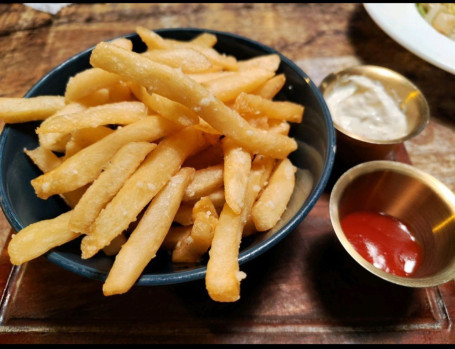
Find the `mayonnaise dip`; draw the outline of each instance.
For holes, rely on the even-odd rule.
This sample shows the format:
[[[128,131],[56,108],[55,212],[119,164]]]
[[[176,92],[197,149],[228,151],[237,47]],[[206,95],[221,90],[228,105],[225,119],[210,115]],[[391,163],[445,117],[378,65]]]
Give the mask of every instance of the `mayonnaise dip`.
[[[385,90],[383,85],[378,81],[372,80],[364,76],[356,75],[342,77],[333,88],[325,97],[334,122],[338,127],[361,137],[365,137],[372,140],[383,141],[393,140],[405,136],[408,132],[408,127],[406,115],[400,109],[395,101]]]

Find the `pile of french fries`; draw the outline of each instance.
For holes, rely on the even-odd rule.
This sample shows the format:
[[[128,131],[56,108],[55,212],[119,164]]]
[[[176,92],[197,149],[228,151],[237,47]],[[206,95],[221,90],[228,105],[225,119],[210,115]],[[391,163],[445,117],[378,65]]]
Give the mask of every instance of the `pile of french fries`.
[[[125,38],[99,43],[91,53],[90,62],[92,67],[69,78],[64,96],[43,96],[28,98],[0,98],[0,119],[9,124],[42,120],[36,131],[39,141],[37,149],[24,149],[25,153],[43,173],[30,182],[40,199],[60,195],[71,209],[57,217],[31,224],[12,236],[8,249],[11,263],[19,265],[38,257],[56,247],[81,237],[81,258],[88,259],[99,253],[115,256],[115,261],[103,285],[103,292],[105,296],[125,293],[134,285],[159,249],[167,250],[174,263],[196,263],[208,256],[206,287],[210,298],[220,302],[233,302],[240,298],[240,282],[247,275],[239,270],[238,255],[242,237],[273,228],[284,212],[294,190],[296,169],[287,156],[297,148],[297,142],[288,135],[291,122],[300,123],[305,107],[288,101],[272,100],[285,84],[285,76],[277,73],[281,58],[274,53],[245,60],[217,52],[214,48],[218,37],[204,32],[188,42],[167,39],[146,28],[138,27],[136,32],[148,47],[144,53],[134,53],[131,41]]]

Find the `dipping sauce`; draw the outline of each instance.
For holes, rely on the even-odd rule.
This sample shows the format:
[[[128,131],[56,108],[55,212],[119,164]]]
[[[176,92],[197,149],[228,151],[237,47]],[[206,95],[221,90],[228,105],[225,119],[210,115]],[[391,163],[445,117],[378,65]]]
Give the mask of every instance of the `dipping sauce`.
[[[413,275],[420,265],[423,257],[423,250],[410,231],[408,226],[396,218],[382,213],[363,211],[359,211],[348,214],[341,221],[341,226],[347,238],[360,255],[376,267],[382,270],[395,275],[408,277]]]
[[[340,128],[359,136],[378,141],[386,141],[398,139],[407,135],[408,131],[408,125],[406,116],[397,104],[394,98],[387,93],[383,85],[378,81],[359,75],[354,75],[350,76],[344,76],[338,80],[336,84],[333,88],[325,97],[334,122]]]

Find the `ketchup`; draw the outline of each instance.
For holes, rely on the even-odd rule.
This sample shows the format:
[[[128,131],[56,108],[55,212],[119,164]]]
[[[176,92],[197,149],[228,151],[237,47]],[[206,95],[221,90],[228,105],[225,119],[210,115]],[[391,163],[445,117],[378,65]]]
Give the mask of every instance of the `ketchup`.
[[[408,277],[413,275],[420,265],[422,260],[423,252],[422,246],[418,243],[410,231],[409,227],[395,217],[383,213],[364,211],[359,211],[348,214],[341,221],[341,226],[347,238],[360,255],[376,267],[382,270],[395,275]]]

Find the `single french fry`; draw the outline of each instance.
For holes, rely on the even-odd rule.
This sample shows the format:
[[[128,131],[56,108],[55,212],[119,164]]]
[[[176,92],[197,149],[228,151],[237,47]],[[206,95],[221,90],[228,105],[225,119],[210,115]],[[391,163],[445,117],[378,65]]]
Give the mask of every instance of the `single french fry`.
[[[136,32],[149,49],[165,49],[170,48],[170,45],[167,43],[165,41],[160,35],[153,31],[147,28],[141,26],[137,26],[139,27],[136,27]]]
[[[272,101],[257,95],[242,92],[237,97],[235,101],[234,108],[240,115],[246,118],[265,116],[271,119],[275,119],[298,123],[302,122],[304,107],[298,104],[287,101]]]
[[[117,83],[120,81],[120,77],[117,75],[98,68],[90,68],[81,72],[70,78],[67,84],[65,94],[65,100],[68,102],[73,101],[77,101],[100,89],[108,87]],[[119,49],[127,51],[113,43],[111,43]]]
[[[269,130],[269,120],[267,117],[263,116],[258,116],[260,117],[248,118],[247,120],[249,124],[256,128],[264,130]]]
[[[43,220],[29,225],[13,235],[8,247],[8,253],[12,264],[16,265],[20,265],[44,254],[53,248],[64,244],[78,237],[79,234],[72,232],[68,229],[68,222],[71,215],[71,210],[55,218]]]
[[[261,85],[255,90],[250,93],[257,95],[270,100],[274,98],[283,87],[286,81],[286,78],[284,74],[278,74],[265,82]]]
[[[213,65],[212,71],[218,71],[223,69],[233,71],[238,71],[238,66],[237,61],[235,57],[217,52],[215,49],[192,44],[193,43],[188,43],[190,47],[196,50],[206,56],[210,60]]]
[[[223,178],[224,168],[223,164],[216,165],[201,169],[196,171],[193,179],[186,189],[183,199],[184,202],[192,201],[200,198],[207,195],[223,186]]]
[[[279,54],[266,54],[268,55],[263,55],[251,58],[246,60],[242,60],[237,62],[238,68],[239,71],[248,70],[252,69],[259,68],[275,72],[278,68],[280,64],[281,60]]]
[[[289,135],[290,125],[287,121],[283,120],[270,119],[264,115],[259,117],[249,118],[247,119],[249,124],[256,128],[267,130],[267,132],[280,134],[285,135]]]
[[[289,135],[290,129],[290,125],[287,121],[283,120],[284,121],[274,120],[270,120],[268,131],[274,133],[278,133],[284,135]]]
[[[209,72],[194,74],[188,74],[188,76],[194,80],[199,83],[203,83],[208,82],[208,81],[235,75],[237,73],[234,71],[219,71],[217,72]]]
[[[143,103],[135,101],[125,102],[121,102],[92,107],[89,108],[78,113],[74,113],[70,115],[63,115],[53,116],[35,130],[38,134],[43,133],[51,133],[55,132],[62,133],[69,133],[75,130],[86,128],[92,128],[104,125],[115,124],[126,125],[147,117],[147,108]]]
[[[65,159],[71,156],[90,145],[100,140],[110,134],[114,132],[111,128],[103,126],[99,126],[94,128],[86,128],[77,130],[71,133],[70,138],[66,144],[65,151]]]
[[[206,47],[214,47],[217,42],[217,36],[213,34],[205,32],[196,36],[196,37],[189,41],[191,44]]]
[[[211,247],[209,251],[209,261],[208,261],[205,281],[207,290],[209,295],[213,300],[221,302],[232,302],[237,301],[240,297],[240,281],[246,277],[246,273],[239,271],[239,265],[238,258],[241,239],[244,222],[241,214],[235,214],[227,203],[223,207],[214,234]]]
[[[77,100],[77,103],[87,107],[92,107],[102,105],[110,102],[110,90],[107,86],[103,88],[99,89]],[[118,83],[112,83],[112,85],[110,86],[112,86]],[[69,102],[72,103],[74,102]]]
[[[152,60],[169,66],[175,68],[181,69],[183,73],[191,74],[195,74],[208,71],[212,68],[212,63],[206,56],[194,49],[190,48],[178,48],[174,49],[160,49],[150,50],[143,53],[144,56]]]
[[[60,152],[65,152],[66,144],[70,138],[70,135],[66,133],[49,133],[47,134],[39,134],[38,137],[40,146],[49,150]],[[64,107],[53,114],[52,116],[65,115],[70,115],[74,113],[80,112],[86,109],[86,106],[80,103],[72,103],[74,102],[68,104]],[[45,124],[47,120],[45,120],[40,124]]]
[[[185,158],[205,145],[206,140],[201,132],[189,127],[162,140],[157,147],[144,161],[132,176],[128,179],[120,190],[100,213],[92,227],[91,233],[84,238],[81,243],[82,259],[90,258],[128,227],[145,207],[179,169]]]
[[[295,187],[295,175],[296,169],[289,159],[283,159],[277,166],[272,175],[267,185],[254,205],[252,209],[252,219],[258,231],[265,231],[271,229],[278,221],[286,209],[288,203]]]
[[[131,91],[129,86],[126,82],[122,81],[119,82],[110,86],[111,87],[107,88],[109,94],[108,103],[129,102],[133,100],[132,92]]]
[[[245,207],[243,212],[246,222],[243,231],[243,237],[249,236],[256,231],[251,215],[252,208],[257,198],[267,183],[274,169],[276,160],[271,158],[260,155],[257,155],[254,159],[252,163],[251,169],[245,196]]]
[[[221,136],[222,134],[221,132],[215,129],[209,124],[204,120],[200,118],[199,120],[199,124],[195,125],[196,128],[204,132],[209,134]]]
[[[251,69],[237,72],[233,74],[204,82],[201,84],[205,87],[217,98],[224,102],[234,101],[241,92],[249,92],[253,91],[266,81],[272,77],[274,73],[264,69],[254,68],[256,69]]]
[[[119,235],[114,239],[113,239],[109,245],[103,248],[103,252],[108,256],[113,256],[117,254],[120,250],[123,244],[127,241],[127,237],[123,233]]]
[[[74,190],[96,179],[114,154],[124,145],[133,141],[139,142],[143,141],[148,142],[152,142],[178,130],[179,126],[159,116],[150,116],[134,123],[121,128],[97,142],[83,149],[67,159],[59,166],[53,170],[32,180],[31,183],[38,197],[45,199],[55,194],[63,193]]]
[[[172,251],[175,247],[179,240],[185,237],[190,235],[192,228],[190,224],[189,226],[171,226],[161,246],[161,248],[166,249],[164,250]]]
[[[41,147],[42,147],[48,150],[62,153],[65,152],[67,142],[68,142],[71,136],[70,134],[62,133],[49,133],[45,134],[42,134],[38,135],[38,141]]]
[[[26,154],[43,173],[45,173],[57,167],[61,164],[62,160],[58,157],[51,151],[39,145],[37,148],[30,150],[24,148],[24,151]]]
[[[57,157],[53,152],[40,146],[32,150],[23,149],[24,151],[32,160],[37,167],[44,173],[46,173],[59,166],[63,162],[62,158]],[[60,194],[60,196],[70,208],[74,208],[85,191],[88,186],[84,186],[73,191],[65,193]]]
[[[233,141],[227,137],[222,139],[222,144],[224,152],[224,182],[225,198],[226,202],[231,208],[234,213],[239,214],[244,206],[244,201],[248,178],[251,167],[252,158],[250,153],[246,151]]]
[[[196,199],[189,202],[182,202],[175,216],[174,221],[184,226],[188,226],[194,224],[193,217],[193,209],[195,205],[199,199]],[[221,209],[225,202],[224,191],[223,187],[219,189],[217,189],[206,196],[212,203],[216,209]]]
[[[49,117],[59,110],[65,107],[65,101],[63,97],[59,96],[36,96],[38,97],[24,98],[18,98],[0,97],[0,119],[6,123],[21,123],[33,121],[43,120]]]
[[[193,218],[192,213],[194,205],[195,204],[184,203],[182,202],[174,218],[174,222],[175,222],[184,226],[188,226],[193,224]]]
[[[297,144],[295,140],[289,137],[256,129],[252,126],[236,112],[228,107],[205,88],[177,70],[152,61],[138,54],[130,52],[106,43],[99,43],[93,51],[90,60],[92,65],[120,75],[126,80],[130,80],[146,87],[149,93],[155,92],[165,97],[183,104],[197,112],[200,117],[221,133],[231,138],[248,150],[281,159],[286,157],[293,151],[297,149]]]
[[[182,41],[171,39],[164,39],[158,34],[142,26],[137,26],[136,31],[141,38],[146,44],[148,48],[153,49],[158,49],[173,48],[197,46],[208,47],[212,47],[216,44],[217,40],[216,35],[209,33],[202,33],[198,35],[190,41]]]
[[[130,86],[135,96],[149,108],[164,117],[183,126],[187,126],[194,125],[199,123],[199,116],[192,110],[181,104],[154,93],[150,96],[144,87],[133,83]]]
[[[203,197],[194,205],[193,212],[193,218],[194,222],[190,235],[179,240],[174,249],[172,255],[172,261],[175,263],[194,263],[200,260],[203,255],[207,252],[210,247],[212,241],[215,228],[218,222],[218,215],[214,206],[208,197]]]
[[[148,154],[156,147],[156,144],[145,142],[132,142],[123,146],[112,158],[109,164],[88,189],[75,207],[69,223],[69,227],[72,231],[85,234],[90,234],[90,227],[106,204],[111,200],[120,189],[125,182],[137,168]]]
[[[155,256],[171,226],[174,216],[180,204],[185,188],[194,172],[193,168],[182,168],[179,172],[170,179],[168,184],[163,189],[153,200],[147,209],[137,227],[132,233],[117,255],[114,263],[103,286],[103,291],[104,295],[108,295],[121,294],[127,292],[134,284],[140,276],[146,266]]]
[[[112,39],[111,43],[126,50],[131,51],[133,50],[133,45],[132,41],[126,38],[118,38],[113,40]]]
[[[205,32],[198,35],[194,38],[188,41],[184,41],[173,39],[166,38],[164,39],[164,43],[169,47],[173,48],[186,47],[190,47],[195,45],[205,47],[212,47],[216,44],[217,40],[217,36],[210,33]]]
[[[252,163],[252,176],[256,178],[253,182],[253,186],[258,185],[254,189],[256,197],[268,184],[268,182],[276,166],[276,160],[272,158],[265,156],[261,155],[257,155],[254,159]]]
[[[205,47],[196,42],[196,43],[180,41],[162,38],[160,35],[144,27],[137,27],[136,31],[141,38],[146,44],[149,49],[191,48],[201,53],[209,59],[212,63],[212,64],[220,69],[237,70],[237,61],[234,57],[218,53],[216,50],[210,47]]]

